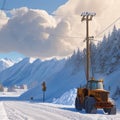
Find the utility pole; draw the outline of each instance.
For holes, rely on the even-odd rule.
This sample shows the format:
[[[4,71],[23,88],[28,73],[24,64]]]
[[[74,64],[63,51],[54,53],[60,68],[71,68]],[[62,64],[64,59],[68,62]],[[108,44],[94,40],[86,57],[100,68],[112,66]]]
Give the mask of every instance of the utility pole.
[[[90,36],[92,37],[89,37],[90,45],[90,58],[91,70],[91,74],[93,80],[94,78],[94,70],[93,59],[93,55],[92,46],[92,42],[94,38],[94,36]]]
[[[82,18],[81,21],[86,21],[86,76],[87,82],[90,78],[90,46],[89,33],[89,21],[91,21],[94,15],[95,17],[96,13],[84,12],[81,14]]]

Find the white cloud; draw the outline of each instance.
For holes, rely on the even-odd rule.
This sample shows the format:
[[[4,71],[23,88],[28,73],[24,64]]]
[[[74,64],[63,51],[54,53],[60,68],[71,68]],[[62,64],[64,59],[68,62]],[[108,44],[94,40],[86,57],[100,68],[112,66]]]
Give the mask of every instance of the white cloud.
[[[42,10],[34,10],[25,8],[22,8],[12,11],[13,17],[9,19],[9,21],[8,22],[0,32],[1,43],[0,46],[0,51],[6,51],[4,52],[13,51],[17,51],[26,55],[31,56],[48,56],[47,53],[48,55],[47,50],[49,53],[49,46],[48,42],[49,32],[52,31],[55,27],[56,23],[55,19],[51,16],[47,14],[48,13]]]
[[[6,16],[5,12],[0,10],[0,29],[7,23],[9,18]]]
[[[46,58],[46,57],[59,56],[65,56],[70,54],[74,51],[73,50],[79,47],[84,48],[83,41],[85,37],[85,22],[81,23],[81,15],[80,17],[81,12],[86,11],[93,11],[97,14],[95,18],[91,23],[90,21],[90,35],[95,35],[99,33],[107,26],[111,23],[117,18],[119,17],[120,6],[120,1],[118,0],[69,0],[67,3],[62,6],[61,6],[54,12],[55,16],[49,15],[46,11],[42,10],[36,10],[25,8],[27,7],[12,10],[11,12],[12,16],[8,19],[4,12],[5,19],[3,19],[5,25],[2,24],[2,29],[0,32],[0,52],[6,52],[15,51],[19,52],[28,56]]]
[[[64,15],[64,19],[69,17],[71,14],[71,22],[72,20],[71,25],[76,24],[75,27],[76,25],[76,30],[78,30],[78,26],[79,27],[83,29],[86,27],[85,26],[84,24],[84,28],[79,25],[78,23],[78,21],[79,23],[81,18],[79,17],[82,12],[90,11],[91,12],[96,12],[96,16],[92,23],[91,27],[92,29],[90,30],[92,34],[96,35],[97,34],[107,27],[109,25],[115,20],[119,17],[120,17],[119,10],[120,12],[120,6],[119,8],[120,2],[120,0],[70,0],[64,5],[59,7],[54,13],[57,15]],[[78,19],[77,17],[74,19],[75,16],[78,16]]]

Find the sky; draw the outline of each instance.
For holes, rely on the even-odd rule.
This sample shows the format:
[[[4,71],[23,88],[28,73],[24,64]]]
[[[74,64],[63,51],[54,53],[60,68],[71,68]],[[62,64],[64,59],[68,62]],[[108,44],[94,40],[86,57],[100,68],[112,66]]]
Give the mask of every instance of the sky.
[[[5,1],[4,10],[10,10],[16,8],[26,7],[34,9],[41,9],[45,10],[50,14],[54,13],[52,12],[54,11],[61,5],[65,3],[67,0],[51,0],[51,3],[49,3],[49,0],[9,0],[11,1],[7,0],[0,0],[0,8],[2,8]],[[15,51],[11,51],[13,52],[1,53],[0,54],[0,58],[9,58],[15,61],[17,61],[21,58],[27,57],[26,56],[26,55],[19,53]]]
[[[11,1],[7,0],[6,1],[6,3],[4,8],[6,9],[10,9],[23,7],[27,6],[25,7],[36,9],[41,9],[45,10],[50,13],[51,13],[55,10],[61,5],[65,3],[67,0],[49,0],[51,1],[47,0],[9,0]],[[4,0],[0,0],[0,3],[3,3]]]
[[[10,1],[6,0],[6,3],[4,7],[6,11],[1,11],[0,20],[0,49],[1,57],[7,53],[6,57],[7,56],[11,56],[11,54],[17,58],[22,57],[32,57],[44,59],[54,57],[60,58],[71,55],[73,51],[79,48],[82,50],[85,46],[84,40],[86,35],[85,28],[85,22],[81,22],[81,13],[85,11],[94,12],[97,14],[89,24],[90,25],[89,29],[90,33],[89,32],[90,36],[95,36],[97,40],[103,38],[101,37],[111,31],[106,31],[103,34],[99,35],[103,30],[120,17],[119,13],[120,9],[120,0],[100,0],[102,1],[94,0],[50,0],[52,1],[46,0],[12,0]],[[119,28],[120,25],[120,21],[115,22]],[[2,7],[3,0],[0,0],[1,6]],[[112,25],[110,29],[112,31]]]

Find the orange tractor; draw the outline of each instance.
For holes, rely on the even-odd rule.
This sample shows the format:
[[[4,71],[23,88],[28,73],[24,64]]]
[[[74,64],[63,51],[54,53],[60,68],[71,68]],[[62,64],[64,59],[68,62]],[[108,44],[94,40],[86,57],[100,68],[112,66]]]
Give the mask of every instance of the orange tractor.
[[[97,112],[97,108],[99,109],[103,109],[105,113],[112,114],[116,114],[116,107],[114,101],[113,102],[110,98],[109,100],[109,92],[103,89],[103,80],[96,80],[92,79],[88,81],[87,86],[86,88],[78,88],[77,90],[77,94],[75,102],[75,107],[78,111],[79,110],[85,109],[86,113],[95,113]]]
[[[91,59],[90,54],[90,38],[88,32],[89,34],[88,26],[88,22],[92,19],[95,14],[96,13],[94,13],[85,12],[81,14],[82,18],[82,21],[86,20],[86,75],[87,83],[86,87],[82,88],[78,88],[77,90],[77,94],[75,102],[75,107],[78,111],[79,110],[85,109],[86,113],[96,113],[97,111],[97,109],[103,109],[105,113],[112,114],[116,114],[116,106],[113,100],[109,98],[109,92],[105,90],[104,91],[103,85],[104,87],[103,82],[103,80],[95,80],[94,77],[91,77],[91,80],[89,76],[90,76],[90,57]]]

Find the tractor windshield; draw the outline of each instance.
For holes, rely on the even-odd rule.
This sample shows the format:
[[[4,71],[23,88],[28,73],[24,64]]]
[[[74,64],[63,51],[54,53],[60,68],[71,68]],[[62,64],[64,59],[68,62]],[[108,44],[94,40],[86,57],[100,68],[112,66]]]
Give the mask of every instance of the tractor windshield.
[[[88,89],[93,89],[91,90],[98,89],[103,89],[103,82],[99,81],[90,80],[89,82],[88,80]]]
[[[98,82],[97,84],[98,88],[96,89],[103,89],[103,82]]]

